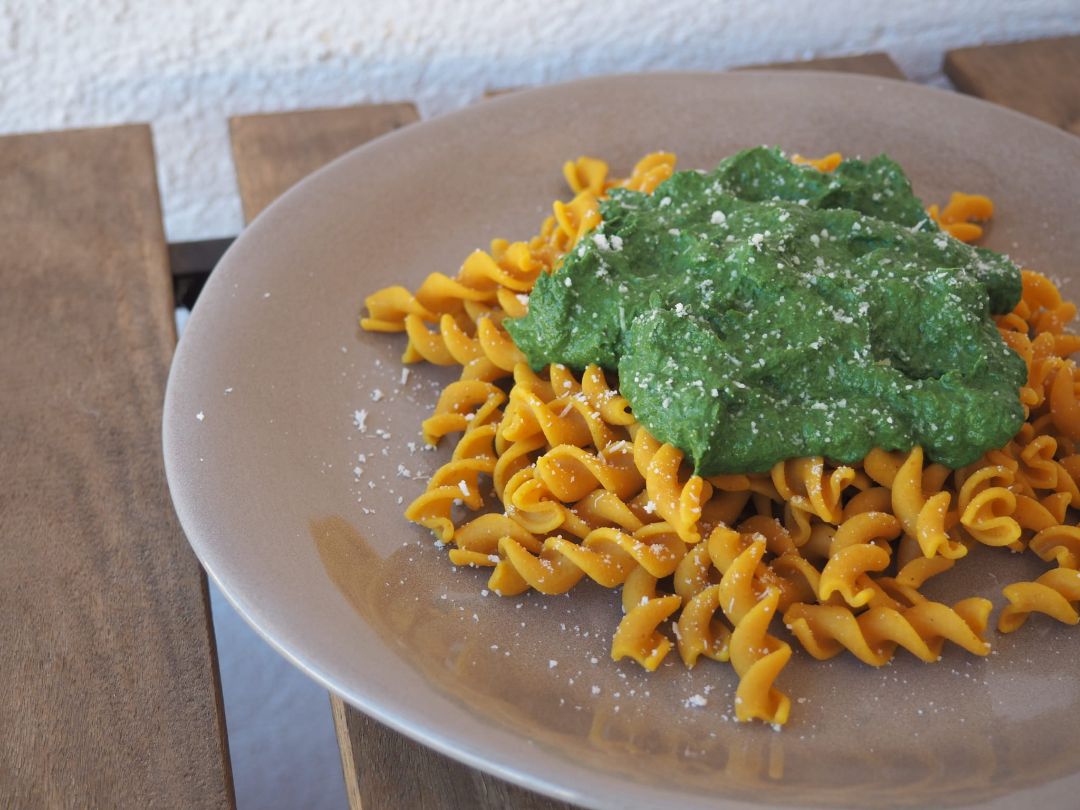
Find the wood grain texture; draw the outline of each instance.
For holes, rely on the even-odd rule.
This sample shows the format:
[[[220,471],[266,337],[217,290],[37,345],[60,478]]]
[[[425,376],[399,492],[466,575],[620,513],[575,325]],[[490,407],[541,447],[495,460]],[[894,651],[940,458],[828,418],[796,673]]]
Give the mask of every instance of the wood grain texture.
[[[234,804],[206,580],[174,516],[165,481],[160,432],[164,386],[175,341],[171,290],[149,128],[138,126],[0,138],[0,247],[0,346],[0,616],[0,807],[219,808]]]
[[[549,800],[464,765],[416,743],[360,713],[332,694],[330,698],[340,748],[346,788],[351,807],[372,810],[439,810],[519,808],[523,810],[559,810],[569,805]],[[403,104],[290,113],[232,120],[233,150],[244,215],[249,220],[298,180],[344,152],[416,118],[414,107]]]
[[[417,110],[412,103],[397,103],[233,117],[229,122],[233,156],[245,220],[250,221],[284,191],[309,174],[357,145],[418,120]]]
[[[362,807],[368,810],[459,810],[464,807],[473,810],[571,810],[571,805],[544,797],[486,774],[428,749],[377,723],[334,697],[331,703],[341,751],[350,806],[355,810]]]
[[[1067,37],[958,49],[947,52],[944,67],[946,75],[960,91],[1009,107],[1080,135],[1080,36]]]
[[[737,70],[763,69],[778,70],[814,70],[844,72],[871,75],[902,80],[907,78],[898,66],[887,53],[873,52],[854,56],[823,58],[806,61],[758,64],[741,67]]]

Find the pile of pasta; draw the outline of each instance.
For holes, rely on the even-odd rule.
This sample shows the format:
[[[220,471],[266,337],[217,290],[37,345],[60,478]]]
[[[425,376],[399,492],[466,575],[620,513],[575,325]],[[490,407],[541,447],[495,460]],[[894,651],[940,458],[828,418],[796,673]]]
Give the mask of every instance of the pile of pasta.
[[[901,648],[925,662],[937,661],[946,641],[982,657],[989,652],[990,601],[976,596],[947,606],[921,594],[924,582],[949,570],[977,544],[1030,553],[1053,566],[1035,580],[1006,585],[997,630],[1011,633],[1035,611],[1071,625],[1080,621],[1080,529],[1066,522],[1069,505],[1080,505],[1080,408],[1077,366],[1068,356],[1080,347],[1080,338],[1064,331],[1077,311],[1043,275],[1024,270],[1022,300],[1013,312],[996,320],[1002,337],[1028,363],[1028,381],[1019,393],[1028,419],[1008,445],[959,470],[928,462],[918,446],[907,452],[872,451],[859,465],[833,465],[821,458],[796,458],[775,465],[768,474],[701,476],[692,474],[678,448],[657,441],[635,418],[613,380],[595,365],[578,373],[558,364],[536,374],[501,325],[504,318],[524,315],[532,286],[541,273],[557,272],[560,257],[600,221],[599,201],[614,186],[650,193],[674,172],[675,156],[660,152],[643,158],[626,180],[610,180],[605,162],[585,157],[564,166],[574,198],[559,203],[530,241],[492,241],[490,251],[471,253],[455,277],[434,273],[414,292],[395,285],[367,297],[363,329],[407,334],[404,361],[462,366],[460,379],[446,386],[422,429],[428,443],[459,435],[451,459],[437,470],[405,516],[433,531],[454,565],[492,568],[487,587],[506,597],[528,591],[563,594],[585,578],[622,592],[623,616],[612,640],[612,655],[654,670],[674,647],[688,668],[707,658],[730,663],[738,677],[735,717],[784,724],[791,702],[774,684],[793,651],[777,625],[817,660],[847,652],[870,666],[881,667]],[[985,197],[957,194],[944,209],[927,212],[957,238],[976,239],[993,208]],[[804,162],[831,172],[839,155]]]

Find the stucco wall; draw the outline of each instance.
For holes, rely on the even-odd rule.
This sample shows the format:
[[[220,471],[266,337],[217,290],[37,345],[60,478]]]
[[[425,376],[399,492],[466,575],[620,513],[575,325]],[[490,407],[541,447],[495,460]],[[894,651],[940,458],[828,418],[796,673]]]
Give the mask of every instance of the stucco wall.
[[[718,0],[613,0],[604,3],[579,0],[353,1],[262,2],[95,0],[2,0],[0,20],[0,133],[136,121],[153,123],[168,236],[174,241],[235,233],[242,225],[228,151],[226,117],[233,114],[374,101],[416,100],[425,116],[464,106],[491,87],[532,85],[594,74],[653,69],[716,69],[750,63],[886,49],[913,80],[938,78],[943,51],[957,45],[1080,32],[1080,0],[906,0]]]

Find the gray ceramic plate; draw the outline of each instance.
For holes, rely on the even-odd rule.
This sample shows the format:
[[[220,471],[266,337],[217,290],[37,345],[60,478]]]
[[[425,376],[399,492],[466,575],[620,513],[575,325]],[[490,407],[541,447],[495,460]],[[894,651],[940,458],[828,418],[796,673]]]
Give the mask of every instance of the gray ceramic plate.
[[[904,656],[878,671],[845,657],[821,664],[798,652],[779,682],[795,699],[791,723],[782,732],[732,721],[733,670],[709,661],[688,674],[674,655],[652,676],[607,657],[618,615],[617,595],[582,584],[570,597],[502,599],[484,594],[484,572],[452,569],[428,534],[403,520],[401,511],[446,453],[420,451],[419,426],[450,373],[425,365],[402,377],[402,337],[357,333],[363,295],[392,282],[415,286],[431,271],[454,273],[466,254],[494,237],[527,238],[563,190],[560,166],[580,153],[602,156],[621,174],[648,150],[674,150],[682,167],[706,168],[737,149],[766,142],[805,154],[891,155],[906,167],[925,200],[944,201],[953,188],[990,194],[999,206],[987,243],[1080,289],[1080,140],[987,103],[895,81],[827,74],[654,75],[598,79],[515,94],[400,131],[349,154],[288,192],[242,235],[207,284],[179,345],[168,386],[164,430],[165,459],[177,512],[200,560],[243,615],[280,651],[314,678],[365,712],[456,758],[545,793],[595,807],[864,806],[868,805],[1005,806],[1043,802],[1074,805],[1080,790],[1080,634],[1038,617],[1013,636],[995,639],[995,654],[982,660],[952,649],[933,667]],[[1029,560],[1002,553],[972,555],[936,593],[940,598],[981,593],[1001,604],[1000,585],[1041,570]],[[358,409],[369,412],[363,434],[353,424]]]

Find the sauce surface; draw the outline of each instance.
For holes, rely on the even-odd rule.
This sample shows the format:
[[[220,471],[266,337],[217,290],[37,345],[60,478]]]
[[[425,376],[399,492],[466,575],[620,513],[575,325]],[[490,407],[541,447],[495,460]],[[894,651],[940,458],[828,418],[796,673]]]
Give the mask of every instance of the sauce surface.
[[[527,315],[505,324],[534,369],[555,362],[579,369],[592,362],[619,373],[619,387],[640,422],[656,437],[683,450],[701,475],[763,471],[782,459],[820,455],[839,462],[857,462],[873,448],[906,450],[921,444],[930,459],[954,468],[973,462],[988,449],[1002,446],[1020,429],[1024,416],[1017,389],[1027,380],[1024,361],[1003,343],[990,315],[1010,312],[1021,296],[1020,270],[1005,256],[952,239],[929,219],[899,165],[882,155],[869,161],[846,160],[831,174],[789,162],[779,151],[762,147],[743,151],[721,162],[713,172],[678,171],[651,195],[616,189],[601,203],[602,223],[565,256],[555,274],[541,275],[531,295]]]

